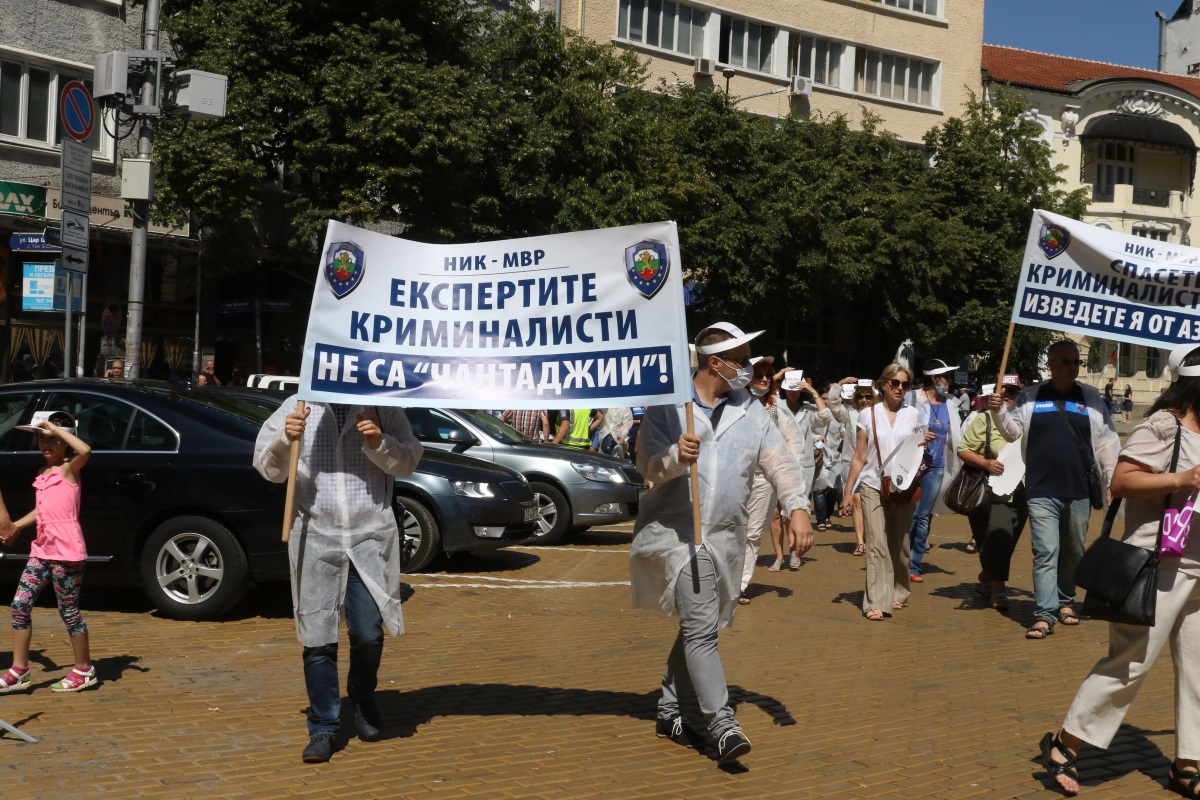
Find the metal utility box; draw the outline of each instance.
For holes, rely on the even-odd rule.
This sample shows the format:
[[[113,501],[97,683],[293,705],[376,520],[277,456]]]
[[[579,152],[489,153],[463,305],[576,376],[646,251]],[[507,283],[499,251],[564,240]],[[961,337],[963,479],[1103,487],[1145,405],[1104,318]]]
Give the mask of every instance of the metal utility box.
[[[92,94],[96,101],[111,97],[125,97],[128,87],[129,60],[127,52],[121,51],[110,51],[99,54],[96,58],[94,64],[95,69]]]
[[[171,112],[196,120],[217,119],[225,116],[227,76],[194,70],[189,70],[176,73],[175,88],[175,107]]]
[[[130,200],[144,200],[148,201],[153,199],[153,164],[150,159],[134,158],[125,158],[122,163],[122,174],[121,197]]]

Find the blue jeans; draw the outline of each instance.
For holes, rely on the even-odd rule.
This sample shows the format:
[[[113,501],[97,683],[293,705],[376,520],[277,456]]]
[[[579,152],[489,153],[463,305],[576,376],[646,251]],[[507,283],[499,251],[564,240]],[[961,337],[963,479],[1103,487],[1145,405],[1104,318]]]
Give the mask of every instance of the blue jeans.
[[[814,491],[812,497],[815,508],[816,521],[817,525],[829,523],[828,499],[825,490]]]
[[[910,565],[910,575],[922,575],[921,562],[927,550],[927,543],[933,508],[939,495],[943,479],[944,468],[932,468],[920,479],[921,495],[915,507],[909,530],[911,542]]]
[[[351,563],[343,602],[350,644],[350,661],[347,692],[351,699],[366,702],[373,699],[383,647],[382,617],[376,602]],[[303,667],[310,707],[308,711],[308,728],[310,737],[320,734],[336,734],[339,730],[341,707],[337,661],[338,643],[303,648]]]
[[[1036,605],[1035,619],[1046,620],[1052,627],[1057,620],[1058,609],[1069,606],[1075,601],[1075,571],[1082,554],[1091,510],[1089,498],[1067,500],[1039,497],[1028,499],[1028,515],[1034,562],[1033,580]]]

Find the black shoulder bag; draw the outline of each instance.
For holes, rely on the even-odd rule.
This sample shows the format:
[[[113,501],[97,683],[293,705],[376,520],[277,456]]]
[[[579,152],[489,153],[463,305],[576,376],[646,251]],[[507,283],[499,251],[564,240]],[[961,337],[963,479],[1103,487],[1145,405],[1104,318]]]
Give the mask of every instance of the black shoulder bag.
[[[1054,402],[1056,408],[1075,441],[1084,465],[1089,485],[1090,502],[1092,507],[1098,510],[1103,508],[1106,497],[1106,489],[1102,469],[1088,453],[1081,436],[1067,416],[1062,404]],[[1088,416],[1090,426],[1090,412]]]
[[[1100,536],[1084,553],[1078,565],[1075,578],[1077,585],[1088,591],[1081,612],[1094,619],[1136,625],[1153,626],[1155,622],[1158,562],[1165,520],[1161,523],[1154,548],[1149,550],[1111,538],[1111,529],[1121,503],[1119,498],[1109,507]],[[1170,469],[1173,474],[1177,468],[1181,442],[1181,426],[1177,418],[1177,429]],[[1171,494],[1167,494],[1163,509],[1169,508]]]
[[[991,499],[991,491],[988,483],[989,473],[985,470],[964,463],[944,493],[943,500],[948,509],[960,514],[968,515],[990,503]],[[985,443],[983,458],[990,460],[994,457],[990,448],[991,426],[991,413],[985,411],[986,426]]]

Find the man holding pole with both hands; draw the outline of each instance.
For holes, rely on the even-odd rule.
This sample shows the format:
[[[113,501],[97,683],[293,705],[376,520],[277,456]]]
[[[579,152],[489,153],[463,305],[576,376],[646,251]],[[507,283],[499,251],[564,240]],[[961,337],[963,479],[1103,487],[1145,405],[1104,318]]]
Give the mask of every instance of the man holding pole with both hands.
[[[308,716],[309,743],[302,754],[305,763],[327,762],[334,749],[341,708],[337,660],[340,617],[345,616],[350,642],[350,661],[347,692],[355,707],[355,727],[361,740],[378,739],[382,722],[374,697],[383,646],[383,629],[393,636],[403,633],[400,587],[401,568],[398,527],[392,508],[393,476],[412,474],[423,452],[401,408],[318,403],[304,408],[293,395],[264,423],[256,442],[254,466],[268,480],[281,483],[288,479],[292,448],[298,449],[299,465],[290,479],[295,487],[295,513],[291,515],[288,540],[292,590],[298,635],[302,644],[305,682],[310,704]]]
[[[797,463],[761,403],[744,390],[752,373],[749,342],[763,332],[745,333],[730,323],[717,323],[701,331],[695,341],[700,364],[692,379],[692,404],[696,410],[693,434],[691,427],[692,408],[682,404],[650,407],[643,418],[637,449],[637,468],[654,486],[641,502],[631,553],[631,581],[635,607],[658,610],[679,618],[680,629],[664,670],[656,726],[657,735],[688,747],[702,747],[703,739],[682,719],[680,698],[694,692],[716,747],[719,762],[731,761],[750,751],[751,744],[735,720],[717,647],[718,629],[731,624],[739,593],[745,555],[747,504],[756,466],[761,466],[768,481],[774,486],[802,554],[810,550],[813,541],[806,484]],[[698,486],[700,526],[696,526],[692,496]],[[688,480],[693,470],[698,480]]]

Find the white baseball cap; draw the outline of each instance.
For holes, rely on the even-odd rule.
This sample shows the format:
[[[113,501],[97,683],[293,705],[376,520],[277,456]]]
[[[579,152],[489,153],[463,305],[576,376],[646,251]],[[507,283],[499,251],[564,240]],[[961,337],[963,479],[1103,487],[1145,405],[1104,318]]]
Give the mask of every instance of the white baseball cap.
[[[1168,360],[1168,369],[1170,370],[1172,383],[1176,382],[1180,376],[1200,376],[1200,365],[1182,366],[1183,361],[1193,352],[1200,347],[1200,343],[1193,343],[1179,344],[1170,352]]]
[[[46,432],[41,424],[48,421],[54,424],[70,433],[74,434],[76,422],[70,413],[61,411],[35,411],[29,423],[25,425],[16,425],[15,429],[37,433],[42,433]]]
[[[695,338],[695,342],[700,343],[710,332],[719,331],[729,334],[733,338],[704,346],[696,346],[697,354],[706,356],[731,350],[749,342],[761,335],[764,331],[746,333],[731,323],[719,322],[711,325],[700,331]]]

